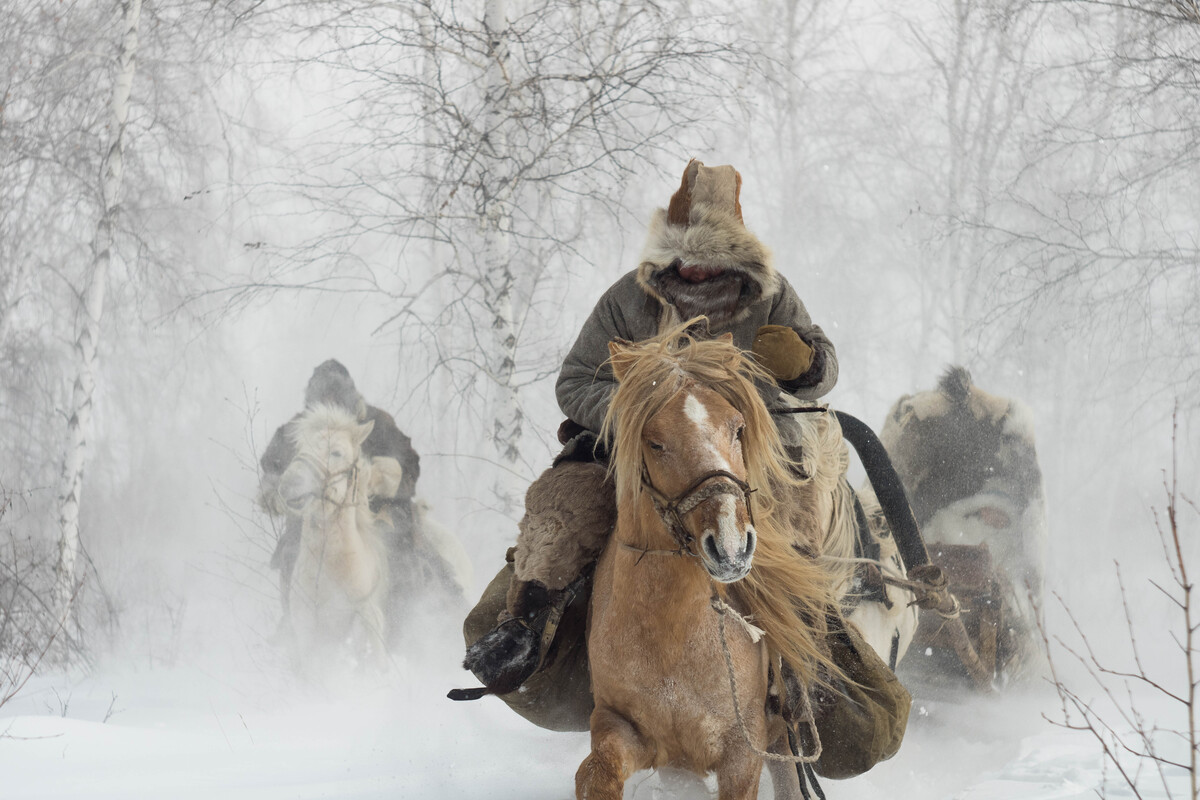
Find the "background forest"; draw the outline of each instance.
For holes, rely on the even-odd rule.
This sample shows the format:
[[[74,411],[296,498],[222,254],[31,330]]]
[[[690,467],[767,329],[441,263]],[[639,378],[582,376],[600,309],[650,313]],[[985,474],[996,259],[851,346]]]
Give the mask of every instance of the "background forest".
[[[262,663],[279,613],[274,573],[266,566],[278,532],[254,504],[258,457],[274,429],[299,408],[311,368],[331,356],[345,363],[369,402],[391,412],[423,458],[418,492],[471,552],[480,590],[514,540],[522,491],[556,451],[553,383],[560,361],[599,294],[636,262],[651,210],[665,205],[689,157],[739,168],[744,216],[840,351],[841,380],[827,400],[877,426],[896,397],[932,386],[947,364],[965,364],[983,389],[1021,399],[1033,409],[1050,513],[1049,582],[1103,652],[1129,645],[1123,629],[1109,636],[1103,626],[1123,612],[1112,561],[1120,561],[1135,620],[1161,618],[1164,602],[1142,584],[1163,570],[1153,514],[1165,504],[1164,471],[1193,500],[1200,466],[1200,11],[1195,0],[925,0],[909,3],[749,0],[736,6],[699,0],[409,0],[397,4],[324,0],[0,0],[0,654],[0,699],[45,674],[86,676],[115,663],[169,669],[227,651]],[[1180,499],[1181,527],[1195,534],[1194,508]],[[1057,607],[1046,609],[1051,633],[1069,625]],[[444,681],[462,681],[451,660]]]

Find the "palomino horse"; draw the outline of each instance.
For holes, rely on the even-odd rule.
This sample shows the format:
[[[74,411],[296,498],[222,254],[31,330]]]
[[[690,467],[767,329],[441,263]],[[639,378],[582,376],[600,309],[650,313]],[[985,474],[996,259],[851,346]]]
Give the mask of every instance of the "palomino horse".
[[[389,457],[366,459],[360,446],[372,430],[373,421],[361,425],[353,414],[339,407],[320,405],[303,414],[293,429],[297,454],[280,479],[279,493],[290,509],[302,517],[301,549],[291,578],[290,624],[296,640],[297,655],[306,659],[321,659],[328,654],[314,652],[318,647],[337,648],[353,633],[357,638],[356,651],[362,660],[370,659],[380,666],[386,665],[386,606],[389,590],[389,570],[383,523],[369,508],[369,496],[394,496],[402,473],[398,461]]]
[[[707,341],[693,339],[679,330],[639,345],[610,344],[617,385],[605,427],[612,435],[618,510],[616,529],[597,565],[591,602],[588,647],[595,707],[590,720],[592,751],[576,772],[576,796],[593,800],[618,800],[626,780],[637,770],[670,765],[701,774],[716,773],[721,800],[756,798],[763,760],[754,750],[788,754],[787,731],[780,715],[768,713],[768,672],[773,659],[784,658],[805,685],[836,671],[822,647],[827,611],[837,603],[838,577],[817,559],[832,506],[815,511],[804,529],[790,526],[802,516],[781,508],[778,496],[805,492],[813,481],[791,470],[775,426],[753,383],[765,375],[734,346],[730,337]],[[798,797],[799,787],[793,763],[768,760],[777,797]]]

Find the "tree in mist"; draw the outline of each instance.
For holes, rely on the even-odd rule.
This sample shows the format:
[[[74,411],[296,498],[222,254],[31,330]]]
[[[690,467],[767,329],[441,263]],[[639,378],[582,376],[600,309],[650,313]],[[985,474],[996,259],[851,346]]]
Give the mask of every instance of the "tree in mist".
[[[921,18],[919,9],[903,20],[904,29],[927,66],[917,72],[932,77],[930,121],[908,120],[918,139],[937,134],[923,143],[921,162],[912,164],[927,181],[931,191],[919,194],[920,209],[930,223],[927,235],[928,255],[917,267],[917,283],[920,294],[921,352],[942,351],[944,359],[966,364],[977,349],[968,340],[975,322],[984,317],[991,299],[988,294],[996,264],[990,257],[987,231],[1002,212],[996,203],[1020,173],[1021,165],[1014,155],[1028,112],[1027,106],[1040,65],[1032,63],[1031,55],[1042,41],[1040,29],[1046,15],[1045,6],[1025,0],[948,0],[936,4],[932,20]]]
[[[1057,715],[1043,715],[1057,726],[1086,733],[1100,745],[1105,759],[1115,771],[1123,787],[1136,798],[1149,797],[1147,783],[1158,783],[1163,796],[1174,799],[1182,794],[1174,776],[1180,771],[1188,777],[1188,799],[1200,798],[1200,732],[1198,684],[1200,680],[1200,645],[1196,638],[1200,624],[1189,567],[1194,565],[1195,552],[1184,522],[1200,520],[1200,508],[1178,488],[1178,463],[1165,476],[1165,517],[1155,513],[1155,523],[1169,582],[1149,581],[1175,615],[1165,625],[1173,650],[1169,657],[1146,657],[1144,640],[1163,631],[1164,621],[1156,615],[1149,626],[1140,627],[1130,604],[1130,596],[1121,577],[1120,562],[1116,566],[1132,664],[1114,667],[1111,660],[1098,655],[1087,633],[1059,596],[1073,629],[1070,642],[1064,636],[1043,634],[1051,665],[1052,683],[1061,704]],[[1054,664],[1056,651],[1082,667],[1087,683],[1067,678]],[[1158,715],[1163,700],[1170,716],[1165,719]],[[1174,438],[1178,447],[1178,427]]]
[[[99,4],[0,3],[5,25],[0,32],[0,367],[0,486],[11,487],[18,500],[2,527],[6,568],[20,572],[22,586],[44,601],[40,609],[62,622],[78,606],[84,566],[96,567],[84,546],[85,534],[114,531],[127,537],[130,525],[103,526],[107,501],[128,491],[134,467],[120,462],[147,443],[145,432],[181,408],[153,403],[154,393],[164,391],[164,368],[178,353],[161,353],[173,339],[160,314],[176,305],[204,260],[204,252],[184,242],[207,222],[185,205],[185,191],[199,165],[211,173],[214,160],[196,124],[213,106],[204,83],[222,63],[211,56],[240,11],[236,3],[216,9],[209,3],[186,0],[149,4],[131,1]],[[141,395],[132,398],[125,387],[140,383]],[[132,508],[147,504],[134,488]],[[57,636],[75,652],[77,639]]]
[[[102,12],[81,8],[49,8],[43,5],[17,7],[5,11],[4,49],[6,85],[0,115],[0,164],[4,179],[0,191],[0,249],[0,349],[7,369],[0,420],[3,424],[4,482],[17,488],[21,501],[18,520],[24,535],[7,525],[9,543],[22,542],[8,567],[20,573],[20,584],[45,593],[51,612],[61,625],[76,594],[75,560],[78,552],[78,491],[95,374],[95,352],[111,239],[111,216],[88,219],[96,164],[89,160],[92,131],[87,127],[97,107],[94,82],[85,77],[95,29],[105,29]],[[40,551],[42,533],[51,534],[40,518],[53,514],[61,519],[53,538],[59,545],[58,557],[47,560]],[[99,272],[101,280],[88,288],[74,281],[90,238],[97,248],[88,260],[88,274]],[[45,586],[31,580],[47,563],[58,570],[59,583]],[[76,385],[75,408],[61,418],[63,383]],[[57,504],[39,498],[48,494],[56,472],[64,485]],[[76,338],[75,362],[59,346],[58,336]],[[73,321],[83,312],[80,336],[68,334],[60,320]],[[70,454],[64,445],[66,415],[76,448]],[[120,178],[101,182],[101,191],[115,190]],[[109,161],[120,174],[120,146]],[[80,82],[91,90],[79,92]]]
[[[1009,224],[996,225],[997,257],[1001,264],[994,305],[984,322],[1007,322],[1008,329],[1041,329],[1039,318],[1065,320],[1055,334],[1096,341],[1091,355],[1097,369],[1114,377],[1123,391],[1132,381],[1185,398],[1196,398],[1200,380],[1200,359],[1193,344],[1200,331],[1194,310],[1200,301],[1200,245],[1195,224],[1200,208],[1194,189],[1200,175],[1200,16],[1189,0],[1113,4],[1080,0],[1059,7],[1075,36],[1061,41],[1070,55],[1055,71],[1055,87],[1062,97],[1021,151],[1030,177],[1011,192]]]
[[[68,438],[60,503],[60,534],[55,601],[60,617],[65,619],[69,613],[71,600],[76,594],[76,564],[79,553],[79,512],[88,442],[92,433],[92,410],[97,368],[97,347],[104,318],[104,303],[114,240],[113,234],[124,177],[125,126],[129,116],[130,98],[135,71],[142,0],[126,0],[122,4],[119,51],[117,57],[110,104],[111,116],[107,125],[110,140],[101,165],[101,209],[92,243],[93,261],[85,279],[86,286],[79,300],[78,326],[80,330],[74,345],[75,372],[71,402],[68,408]]]
[[[396,330],[407,344],[400,357],[411,362],[423,353],[426,381],[442,376],[450,398],[479,409],[471,427],[484,432],[498,465],[510,470],[519,465],[525,423],[520,390],[554,373],[554,329],[572,265],[586,262],[580,244],[596,245],[623,213],[624,186],[642,173],[657,171],[660,152],[671,151],[671,169],[685,161],[679,141],[694,140],[731,92],[720,77],[742,55],[716,20],[677,2],[530,0],[423,0],[399,8],[332,3],[302,4],[280,12],[295,25],[301,69],[311,82],[331,80],[349,87],[348,97],[323,110],[323,137],[296,155],[302,175],[290,183],[303,193],[321,232],[293,247],[265,248],[268,270],[253,281],[259,286],[366,292],[394,301],[395,311],[380,328]],[[283,178],[271,188],[285,192]]]

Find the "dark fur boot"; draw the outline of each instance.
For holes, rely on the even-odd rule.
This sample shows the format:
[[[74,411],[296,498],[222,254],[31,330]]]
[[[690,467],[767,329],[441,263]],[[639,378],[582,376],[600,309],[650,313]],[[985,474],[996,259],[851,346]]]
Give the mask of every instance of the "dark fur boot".
[[[470,671],[494,694],[505,694],[514,691],[536,671],[539,664],[541,635],[547,618],[558,592],[552,592],[537,581],[514,581],[509,593],[508,612],[510,616],[469,647],[463,662],[463,667]]]

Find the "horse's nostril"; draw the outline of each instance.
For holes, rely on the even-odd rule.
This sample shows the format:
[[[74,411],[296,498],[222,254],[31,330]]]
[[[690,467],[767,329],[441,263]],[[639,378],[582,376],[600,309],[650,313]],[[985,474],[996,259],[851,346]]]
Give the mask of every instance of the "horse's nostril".
[[[705,552],[711,560],[720,563],[723,559],[718,549],[714,536],[710,535],[703,536],[702,545]]]
[[[746,543],[743,552],[744,556],[748,558],[752,556],[755,550],[756,544],[756,534],[753,528],[748,528],[746,535]]]

